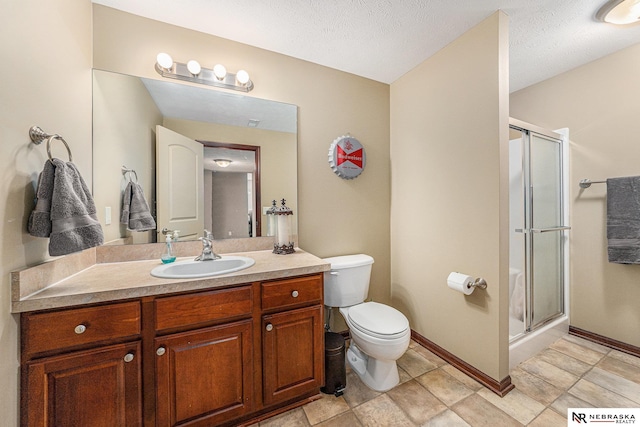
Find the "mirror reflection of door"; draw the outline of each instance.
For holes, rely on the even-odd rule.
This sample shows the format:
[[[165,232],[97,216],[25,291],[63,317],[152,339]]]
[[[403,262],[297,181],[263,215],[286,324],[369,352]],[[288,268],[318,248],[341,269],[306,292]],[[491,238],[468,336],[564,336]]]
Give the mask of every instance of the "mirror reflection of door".
[[[242,238],[261,236],[260,193],[260,147],[240,144],[232,144],[193,140],[161,126],[156,126],[157,161],[156,170],[157,194],[157,212],[158,234],[164,229],[179,230],[180,240],[190,240],[202,235],[204,229],[211,231],[215,239]],[[164,237],[159,235],[157,241],[163,241]]]
[[[259,160],[260,156],[260,147],[256,146],[199,141],[204,145],[204,185],[205,225],[207,229],[211,230],[215,239],[240,238],[261,236]]]
[[[156,128],[156,176],[157,194],[163,197],[156,197],[157,209],[157,230],[159,234],[164,228],[171,230],[179,230],[181,239],[193,239],[202,234],[204,227],[203,173],[203,147],[200,143],[159,125]],[[157,235],[158,242],[164,241],[164,236]]]

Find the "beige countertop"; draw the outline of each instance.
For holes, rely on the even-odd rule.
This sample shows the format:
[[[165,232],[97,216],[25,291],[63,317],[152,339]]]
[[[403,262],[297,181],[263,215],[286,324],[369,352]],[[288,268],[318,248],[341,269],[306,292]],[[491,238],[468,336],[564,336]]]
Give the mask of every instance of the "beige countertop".
[[[255,264],[247,269],[227,274],[195,279],[164,279],[151,276],[151,270],[162,263],[157,259],[117,262],[95,263],[77,271],[52,283],[34,287],[29,281],[43,280],[44,274],[35,270],[28,275],[30,269],[12,273],[12,312],[16,313],[74,306],[78,305],[121,300],[195,290],[201,290],[244,283],[297,276],[322,272],[330,270],[330,263],[297,248],[295,253],[287,255],[277,255],[268,250],[223,254],[247,256],[255,260]],[[176,262],[193,259],[193,257],[177,258]],[[56,277],[51,272],[53,266],[48,270],[49,276]],[[36,290],[28,293],[29,288]]]

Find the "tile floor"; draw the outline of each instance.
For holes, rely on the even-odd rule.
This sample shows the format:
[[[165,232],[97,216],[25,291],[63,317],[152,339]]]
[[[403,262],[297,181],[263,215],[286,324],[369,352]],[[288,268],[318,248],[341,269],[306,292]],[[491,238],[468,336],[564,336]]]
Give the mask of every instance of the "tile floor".
[[[510,374],[516,388],[502,399],[412,340],[409,350],[398,362],[401,384],[386,393],[379,393],[366,388],[354,372],[347,371],[347,387],[343,396],[325,395],[320,399],[260,423],[259,427],[336,426],[441,426],[445,427],[468,426],[521,426],[550,427],[567,425],[566,412],[568,407],[640,407],[640,359],[568,334],[534,357],[517,366]]]

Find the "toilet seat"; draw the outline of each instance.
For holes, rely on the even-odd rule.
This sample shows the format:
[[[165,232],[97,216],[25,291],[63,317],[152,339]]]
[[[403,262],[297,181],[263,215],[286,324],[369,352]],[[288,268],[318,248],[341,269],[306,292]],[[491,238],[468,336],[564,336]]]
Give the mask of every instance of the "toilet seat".
[[[409,323],[406,317],[399,311],[389,306],[374,302],[367,302],[350,307],[347,314],[349,322],[351,326],[368,335],[378,338],[390,340],[404,336],[409,328]]]

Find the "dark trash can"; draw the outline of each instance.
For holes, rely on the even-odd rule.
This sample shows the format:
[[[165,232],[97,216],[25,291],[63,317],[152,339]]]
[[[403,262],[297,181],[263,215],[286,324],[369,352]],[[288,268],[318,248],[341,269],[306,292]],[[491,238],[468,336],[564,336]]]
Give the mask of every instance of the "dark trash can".
[[[340,333],[325,332],[325,386],[320,389],[324,394],[333,394],[336,396],[341,396],[346,386],[345,348],[345,339]]]

